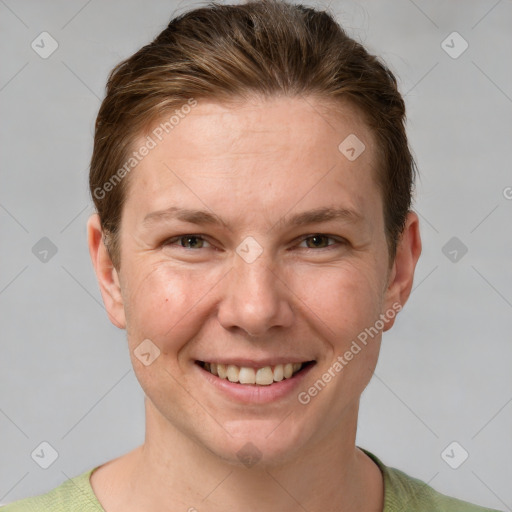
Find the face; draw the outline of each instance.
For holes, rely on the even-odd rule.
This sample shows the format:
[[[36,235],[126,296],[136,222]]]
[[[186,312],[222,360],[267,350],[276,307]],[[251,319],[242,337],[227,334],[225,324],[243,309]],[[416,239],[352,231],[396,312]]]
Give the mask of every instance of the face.
[[[126,328],[133,368],[159,424],[188,438],[223,459],[238,462],[237,452],[250,441],[269,463],[283,461],[313,448],[320,440],[356,422],[358,401],[372,374],[378,358],[381,333],[392,325],[398,304],[405,302],[409,276],[389,265],[381,195],[374,179],[377,165],[375,140],[356,109],[347,103],[338,115],[317,99],[282,98],[225,105],[202,101],[139,163],[131,176],[120,228],[121,268],[110,284],[120,289],[118,296],[102,289],[109,314],[116,324]],[[346,157],[337,147],[352,133],[366,146],[356,159]]]

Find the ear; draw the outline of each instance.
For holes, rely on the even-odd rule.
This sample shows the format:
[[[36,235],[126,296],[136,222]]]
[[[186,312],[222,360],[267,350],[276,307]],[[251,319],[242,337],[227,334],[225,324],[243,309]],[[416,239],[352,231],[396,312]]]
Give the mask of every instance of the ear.
[[[419,227],[419,220],[418,215],[414,212],[410,211],[407,216],[404,229],[397,247],[396,255],[388,278],[387,287],[385,292],[384,309],[382,313],[385,317],[384,321],[385,325],[383,331],[387,331],[393,326],[397,313],[405,304],[408,299],[411,292],[414,276],[415,267],[420,256],[422,248]]]
[[[126,326],[124,307],[121,291],[120,283],[118,274],[112,263],[110,256],[104,243],[104,239],[103,232],[98,214],[93,214],[89,219],[87,224],[88,242],[90,255],[95,271],[106,310],[110,320],[115,325],[123,330]]]

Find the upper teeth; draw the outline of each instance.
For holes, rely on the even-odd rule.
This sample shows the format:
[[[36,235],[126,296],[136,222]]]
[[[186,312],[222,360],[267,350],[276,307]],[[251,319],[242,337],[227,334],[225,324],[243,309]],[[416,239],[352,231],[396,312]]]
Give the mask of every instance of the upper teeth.
[[[226,365],[219,363],[205,363],[204,368],[222,379],[227,379],[231,382],[237,382],[243,384],[271,385],[274,381],[278,382],[285,378],[289,378],[302,367],[303,363],[293,363],[279,364],[274,367],[268,366],[260,368],[241,367],[231,364]]]

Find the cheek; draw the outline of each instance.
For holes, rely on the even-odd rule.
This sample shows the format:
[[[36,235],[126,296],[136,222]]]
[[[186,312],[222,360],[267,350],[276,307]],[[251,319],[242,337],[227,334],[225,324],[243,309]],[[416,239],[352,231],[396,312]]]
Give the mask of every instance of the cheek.
[[[336,325],[343,334],[336,345],[336,359],[341,358],[343,367],[340,380],[347,389],[351,389],[354,396],[359,396],[370,380],[377,363],[381,339],[381,327],[379,319],[383,300],[382,287],[382,280],[379,276],[378,269],[373,262],[368,265],[347,269],[340,278],[340,288],[337,301],[340,306]]]
[[[382,285],[375,268],[370,264],[352,264],[347,261],[340,265],[330,267],[302,269],[294,275],[295,282],[293,288],[299,300],[305,315],[310,318],[332,343],[337,348],[341,349],[363,329],[373,324],[379,315],[382,301]]]
[[[221,268],[179,268],[166,262],[159,262],[150,266],[141,264],[133,268],[128,281],[124,283],[125,291],[124,295],[128,338],[132,350],[145,339],[150,339],[164,352],[176,352],[199,332],[214,313],[216,301],[222,300],[222,280],[225,273]],[[286,299],[296,311],[295,322],[301,324],[305,320],[317,335],[323,337],[336,352],[344,351],[344,347],[363,330],[374,323],[380,311],[381,301],[381,286],[374,266],[360,261],[353,263],[346,261],[343,265],[329,266],[301,265],[283,272],[281,278],[290,290]]]
[[[375,325],[379,317],[382,300],[382,284],[374,263],[365,265],[359,264],[345,264],[341,267],[318,269],[308,274],[308,278],[300,283],[303,290],[301,297],[309,310],[308,317],[314,321],[316,334],[322,336],[325,341],[325,358],[323,365],[326,372],[330,370],[331,374],[325,375],[325,382],[333,382],[330,399],[325,395],[326,403],[335,410],[341,411],[351,398],[360,395],[370,380],[378,360],[381,336],[379,330],[375,330]]]
[[[208,293],[219,279],[216,273],[209,273],[174,268],[163,262],[155,265],[150,269],[144,269],[135,272],[131,283],[127,283],[128,291],[125,298],[125,305],[127,321],[127,335],[132,348],[145,339],[150,339],[164,352],[177,350],[201,328],[199,317],[205,314],[205,309],[208,305]]]

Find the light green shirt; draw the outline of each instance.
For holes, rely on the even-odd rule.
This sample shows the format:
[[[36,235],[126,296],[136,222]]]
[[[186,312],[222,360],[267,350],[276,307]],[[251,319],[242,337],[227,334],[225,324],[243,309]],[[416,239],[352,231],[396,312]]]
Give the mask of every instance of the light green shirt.
[[[499,512],[493,509],[484,508],[441,494],[420,480],[411,477],[397,469],[385,466],[375,455],[361,448],[379,467],[383,475],[384,489],[384,507],[383,512]],[[90,476],[96,467],[82,474],[65,482],[53,490],[43,495],[23,499],[7,505],[0,508],[1,512],[105,512],[96,497],[90,484]]]

